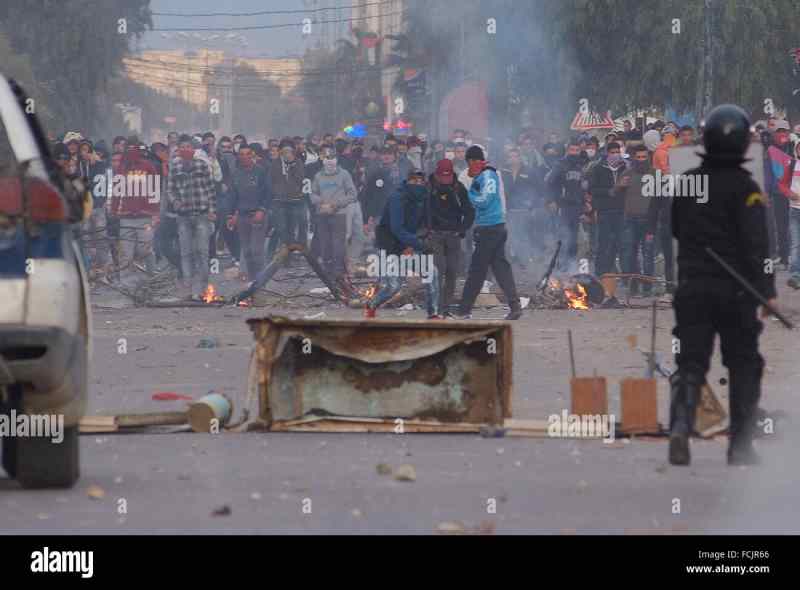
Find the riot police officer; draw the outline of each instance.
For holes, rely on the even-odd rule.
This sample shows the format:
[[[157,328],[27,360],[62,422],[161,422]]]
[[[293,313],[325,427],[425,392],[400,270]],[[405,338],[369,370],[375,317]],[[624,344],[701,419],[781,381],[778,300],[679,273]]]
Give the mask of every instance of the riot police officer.
[[[671,379],[669,462],[674,465],[688,465],[690,461],[689,438],[693,429],[695,412],[713,351],[715,335],[719,333],[723,364],[729,369],[730,395],[730,439],[727,456],[729,465],[755,464],[759,460],[752,446],[764,361],[758,350],[758,338],[764,326],[758,318],[758,303],[705,249],[710,248],[749,282],[762,295],[774,305],[776,296],[774,275],[770,272],[766,200],[759,186],[742,166],[750,140],[750,120],[742,109],[733,105],[723,105],[713,110],[707,118],[704,136],[706,152],[701,166],[686,173],[698,180],[707,179],[707,195],[697,198],[675,197],[672,206],[672,233],[679,243],[678,262],[679,285],[674,300],[676,326],[673,332],[679,347],[676,357],[677,370]],[[767,309],[762,309],[761,317],[766,317]]]

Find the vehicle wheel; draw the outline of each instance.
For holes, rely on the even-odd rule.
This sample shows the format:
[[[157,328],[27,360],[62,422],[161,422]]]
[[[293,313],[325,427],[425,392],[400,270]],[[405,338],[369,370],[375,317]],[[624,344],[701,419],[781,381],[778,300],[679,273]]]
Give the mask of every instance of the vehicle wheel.
[[[2,462],[2,468],[11,479],[16,477],[16,452],[17,446],[16,444],[17,438],[9,436],[0,441],[0,450]],[[8,391],[9,396],[8,405],[3,407],[0,413],[10,415],[10,409],[16,407],[21,397],[21,388],[15,385],[11,385]]]
[[[12,437],[5,437],[1,443],[2,447],[2,465],[3,469],[11,479],[16,478],[16,438]]]
[[[15,477],[24,488],[72,487],[77,481],[79,477],[79,426],[64,427],[63,440],[59,443],[54,443],[50,437],[31,437],[15,439],[16,454],[15,459],[10,460],[16,472]]]

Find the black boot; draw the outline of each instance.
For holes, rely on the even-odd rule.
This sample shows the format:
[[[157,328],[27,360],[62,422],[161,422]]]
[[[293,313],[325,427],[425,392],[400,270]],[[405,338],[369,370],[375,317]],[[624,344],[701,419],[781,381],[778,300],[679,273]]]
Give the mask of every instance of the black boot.
[[[522,316],[523,311],[521,305],[520,300],[517,298],[510,302],[510,312],[506,315],[505,320],[512,321],[519,320]]]
[[[687,375],[676,372],[671,378],[670,436],[669,449],[669,462],[673,465],[689,465],[691,460],[689,440],[694,430],[695,413],[696,407],[701,395],[701,389],[704,379],[692,374]]]
[[[732,466],[745,465],[755,465],[760,463],[760,459],[753,446],[753,437],[755,433],[760,392],[761,370],[736,370],[730,372],[730,438],[727,456],[728,464]]]

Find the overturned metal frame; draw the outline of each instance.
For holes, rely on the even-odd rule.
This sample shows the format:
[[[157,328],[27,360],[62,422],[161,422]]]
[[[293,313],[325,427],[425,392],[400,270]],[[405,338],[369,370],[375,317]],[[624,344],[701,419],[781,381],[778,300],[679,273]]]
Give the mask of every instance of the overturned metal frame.
[[[444,423],[501,425],[511,414],[513,344],[511,323],[495,321],[434,322],[409,320],[405,321],[299,320],[272,316],[248,321],[256,342],[251,385],[259,397],[259,418],[268,428],[279,430],[283,424],[314,415],[387,420],[427,420]]]

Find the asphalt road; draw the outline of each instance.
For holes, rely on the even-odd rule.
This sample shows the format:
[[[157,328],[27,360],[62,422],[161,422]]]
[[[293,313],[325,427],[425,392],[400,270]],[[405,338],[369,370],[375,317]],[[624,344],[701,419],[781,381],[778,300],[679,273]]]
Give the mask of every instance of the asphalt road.
[[[796,335],[769,321],[761,345],[768,362],[762,407],[788,414],[776,423],[775,434],[757,442],[765,464],[755,468],[728,468],[725,463],[725,439],[693,442],[693,466],[681,469],[667,465],[665,440],[603,442],[521,438],[483,439],[475,435],[267,433],[82,435],[81,440],[82,477],[75,489],[31,492],[0,476],[0,533],[253,533],[430,533],[439,529],[502,533],[800,533],[800,513],[795,506],[800,475],[795,450],[800,437],[791,425],[800,411]],[[182,409],[181,402],[156,402],[150,396],[159,391],[172,391],[198,397],[212,390],[230,394],[242,406],[252,337],[244,320],[267,312],[259,309],[126,309],[97,308],[93,316],[95,344],[90,393],[90,414]],[[619,414],[619,379],[644,375],[645,361],[629,344],[633,334],[641,347],[649,341],[649,309],[587,311],[530,311],[515,326],[514,417],[543,418],[569,407],[566,329],[573,329],[579,375],[604,374],[609,380],[610,412]],[[669,351],[673,314],[666,308],[659,312],[658,350]],[[413,465],[416,481],[399,481],[376,470],[381,462],[392,467]],[[327,317],[352,317],[358,312],[330,306],[305,310],[299,304],[287,311],[300,316],[325,310]],[[717,383],[725,374],[717,359],[708,379],[724,401],[726,389]],[[660,421],[667,422],[668,384],[662,379],[659,385]],[[782,288],[784,309],[800,309],[800,295]],[[219,339],[217,348],[197,348],[204,336]],[[92,498],[88,492],[100,488],[103,498]],[[125,339],[126,353],[120,355],[120,339]]]

